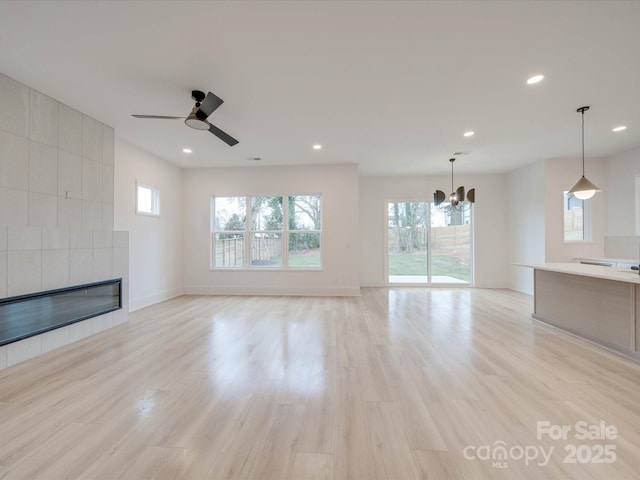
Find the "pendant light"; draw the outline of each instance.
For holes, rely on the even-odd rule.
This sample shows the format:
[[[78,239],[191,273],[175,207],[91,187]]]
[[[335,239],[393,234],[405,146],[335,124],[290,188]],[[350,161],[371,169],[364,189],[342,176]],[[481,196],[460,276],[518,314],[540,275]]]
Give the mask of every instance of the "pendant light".
[[[589,110],[590,106],[585,106],[577,109],[577,113],[581,113],[582,119],[582,177],[567,194],[572,195],[581,200],[585,200],[593,197],[595,193],[601,191],[598,187],[588,180],[585,176],[584,142],[584,112]]]
[[[446,196],[444,192],[440,190],[436,190],[434,194],[434,205],[440,210],[444,212],[448,212],[452,210],[465,211],[469,209],[471,205],[475,200],[475,189],[470,189],[466,194],[466,200],[465,197],[465,189],[463,185],[454,190],[453,169],[453,165],[455,161],[455,157],[450,159],[451,167],[451,190],[452,192],[449,197],[449,202],[445,203]]]

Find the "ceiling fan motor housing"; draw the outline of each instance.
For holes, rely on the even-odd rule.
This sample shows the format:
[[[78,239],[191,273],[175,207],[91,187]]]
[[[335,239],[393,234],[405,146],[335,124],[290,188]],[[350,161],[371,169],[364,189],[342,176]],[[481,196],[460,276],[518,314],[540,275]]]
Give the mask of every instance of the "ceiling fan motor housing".
[[[195,106],[199,107],[201,103],[205,98],[205,93],[201,91],[197,90],[193,90],[191,93],[192,95],[192,99],[198,104]]]

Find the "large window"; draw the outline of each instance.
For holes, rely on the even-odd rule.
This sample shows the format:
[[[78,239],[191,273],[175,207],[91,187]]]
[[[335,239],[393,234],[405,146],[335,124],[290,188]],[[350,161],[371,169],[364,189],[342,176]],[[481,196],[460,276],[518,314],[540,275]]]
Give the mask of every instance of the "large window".
[[[564,242],[575,242],[588,241],[591,239],[590,232],[590,202],[579,199],[565,191],[563,195],[563,204]]]
[[[215,196],[212,200],[212,217],[211,226],[212,248],[212,268],[223,268],[282,269],[321,268],[321,194],[306,194],[304,195],[272,196]]]

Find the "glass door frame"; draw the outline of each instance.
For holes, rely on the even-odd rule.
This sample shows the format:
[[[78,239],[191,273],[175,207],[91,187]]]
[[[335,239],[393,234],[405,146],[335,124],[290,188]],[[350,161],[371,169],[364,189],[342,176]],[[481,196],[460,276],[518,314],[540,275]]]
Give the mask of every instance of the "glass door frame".
[[[426,286],[431,287],[461,288],[474,286],[475,271],[474,266],[474,249],[475,241],[474,236],[475,226],[473,206],[471,204],[469,257],[470,265],[470,279],[469,283],[453,283],[443,282],[433,283],[432,278],[432,240],[431,227],[432,219],[431,210],[433,203],[427,200],[421,199],[395,199],[395,200],[384,200],[384,249],[385,253],[384,258],[384,266],[385,282],[387,286],[397,286],[404,287],[409,286],[422,287]],[[426,233],[427,239],[427,283],[405,282],[398,282],[390,283],[389,278],[389,205],[394,203],[422,203],[427,205]]]

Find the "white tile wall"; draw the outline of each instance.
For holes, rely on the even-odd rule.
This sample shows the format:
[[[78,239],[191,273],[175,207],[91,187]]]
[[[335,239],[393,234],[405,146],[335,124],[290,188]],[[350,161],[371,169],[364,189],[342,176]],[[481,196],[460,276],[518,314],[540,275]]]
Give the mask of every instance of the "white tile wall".
[[[102,230],[112,230],[114,223],[113,219],[114,217],[114,209],[113,205],[105,204],[103,202],[102,206],[103,210],[102,219]]]
[[[10,78],[0,74],[0,130],[18,135],[27,138],[29,131],[29,88]]]
[[[102,315],[93,318],[93,333],[98,333],[113,327],[113,321],[112,312],[109,313]]]
[[[10,187],[10,188],[27,190],[28,186],[29,160],[28,156],[29,152],[29,143],[27,139],[10,133],[4,132],[0,130],[0,187]]]
[[[82,156],[86,159],[98,162],[102,162],[102,139],[103,125],[90,117],[83,115],[82,149]]]
[[[70,233],[70,248],[75,249],[87,249],[92,248],[93,244],[93,232],[85,230],[71,230]]]
[[[43,94],[0,74],[0,298],[119,277],[123,278],[122,310],[0,347],[0,369],[1,369],[128,320],[128,232],[113,232],[114,172],[114,129],[107,126]]]
[[[6,345],[4,346],[0,346],[0,370],[5,368],[8,366],[7,363],[7,347]]]
[[[113,254],[111,248],[97,248],[93,250],[93,272],[92,281],[99,281],[105,279],[113,278]]]
[[[43,229],[42,234],[42,249],[70,249],[70,233],[68,229]]]
[[[17,363],[33,358],[42,354],[42,335],[32,337],[18,341],[7,345],[7,366],[11,366]]]
[[[0,226],[0,298],[8,297],[7,290],[7,248],[8,244],[7,233],[7,226]]]
[[[57,185],[58,179],[58,150],[54,147],[34,141],[29,141],[29,191],[57,195],[58,191]]]
[[[7,226],[0,225],[0,251],[6,251],[8,248],[8,240],[7,236],[8,234],[7,232],[8,230]],[[118,235],[117,238],[120,239],[120,235]],[[114,237],[114,241],[116,237],[116,235],[115,234]],[[118,245],[116,246],[120,247],[123,245]],[[125,232],[117,232],[120,233],[127,233]]]
[[[82,158],[78,155],[60,150],[58,153],[58,196],[65,198],[69,198],[82,199]]]
[[[8,237],[7,250],[40,250],[42,247],[42,228],[38,227],[20,227],[8,226]]]
[[[82,200],[89,200],[98,202],[102,202],[102,163],[85,159],[82,163]]]
[[[7,273],[8,284],[7,291],[9,297],[42,291],[42,250],[9,250],[7,253],[8,264]]]
[[[79,156],[82,154],[82,125],[83,115],[79,112],[63,104],[59,104],[58,111],[58,145],[59,149],[68,152],[75,154]]]
[[[58,196],[34,192],[29,192],[28,199],[28,224],[31,226],[40,226],[54,228],[58,225]]]
[[[76,229],[80,229],[82,226],[82,200],[73,198],[58,197],[58,226],[63,228]]]
[[[93,278],[93,253],[92,249],[72,249],[70,252],[70,271],[69,276],[71,285],[77,285],[91,282]]]
[[[70,249],[56,249],[54,250],[42,250],[42,290],[51,290],[66,287],[70,285]]]
[[[41,93],[0,74],[0,225],[27,225],[49,227],[81,228],[90,230],[113,229],[114,129],[107,126]],[[17,194],[16,190],[58,196],[58,200],[35,195]],[[82,199],[93,203],[81,203]]]
[[[92,246],[94,248],[112,248],[113,244],[113,231],[93,231]]]
[[[102,166],[102,200],[104,204],[114,204],[114,165],[104,164]]]
[[[126,323],[128,320],[128,304],[125,305],[123,298],[123,304],[122,309],[112,312],[112,327],[114,327]],[[123,285],[123,292],[124,290],[124,283]]]
[[[640,253],[640,236],[605,236],[605,256],[609,258],[638,260]]]
[[[69,325],[69,337],[70,342],[74,342],[80,340],[89,336],[93,334],[93,319],[88,319],[86,320]]]
[[[28,222],[28,192],[25,190],[19,190],[11,188],[0,187],[0,224],[19,226],[27,226]]]
[[[104,164],[114,165],[114,129],[106,125],[102,125],[102,160]]]
[[[5,250],[0,250],[0,298],[4,298],[8,296],[8,252]]]
[[[70,339],[69,326],[65,326],[60,328],[46,332],[41,335],[42,339],[42,353],[46,353],[57,348],[61,347],[70,343]]]
[[[82,229],[89,230],[102,230],[102,222],[103,206],[101,202],[86,200],[82,200],[82,224],[81,222]]]
[[[57,148],[58,144],[58,102],[47,96],[31,88],[30,93],[29,118],[30,132],[29,138],[37,141]]]

